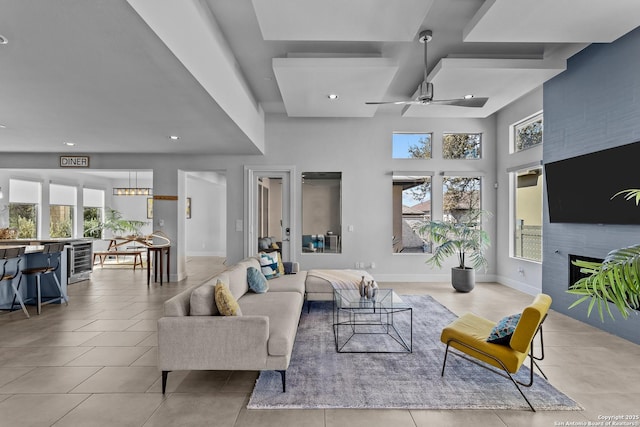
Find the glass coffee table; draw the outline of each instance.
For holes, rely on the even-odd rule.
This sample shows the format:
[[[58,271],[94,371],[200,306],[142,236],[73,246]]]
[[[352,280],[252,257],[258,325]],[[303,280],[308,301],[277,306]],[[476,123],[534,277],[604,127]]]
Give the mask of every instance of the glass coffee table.
[[[376,297],[372,299],[361,297],[357,289],[334,289],[333,323],[336,351],[340,353],[412,353],[412,307],[406,303],[391,289],[379,289]]]

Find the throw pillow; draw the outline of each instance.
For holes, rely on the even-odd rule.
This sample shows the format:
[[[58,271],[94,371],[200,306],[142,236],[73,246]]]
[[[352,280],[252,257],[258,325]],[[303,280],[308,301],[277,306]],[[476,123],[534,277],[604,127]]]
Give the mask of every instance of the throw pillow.
[[[250,290],[256,293],[266,293],[269,287],[267,280],[263,273],[259,270],[253,267],[247,267],[247,279],[248,285]]]
[[[284,275],[285,274],[285,270],[283,261],[282,260],[281,254],[279,251],[277,254],[278,267],[278,271],[280,275]]]
[[[503,345],[509,346],[510,340],[521,317],[521,313],[520,313],[507,316],[502,319],[495,325],[486,341],[488,342]]]
[[[220,315],[216,306],[214,292],[216,286],[211,283],[205,283],[192,291],[190,298],[190,316],[205,316]]]
[[[259,250],[264,250],[269,248],[270,244],[270,242],[268,238],[259,238],[258,241],[258,246]]]
[[[216,306],[218,310],[222,315],[227,316],[241,316],[242,314],[239,306],[236,300],[231,293],[227,285],[221,281],[219,279],[214,290],[215,300]]]
[[[271,279],[277,277],[279,277],[279,273],[277,257],[271,255],[266,253],[261,253],[259,261],[260,261],[261,269],[262,272],[267,279]]]

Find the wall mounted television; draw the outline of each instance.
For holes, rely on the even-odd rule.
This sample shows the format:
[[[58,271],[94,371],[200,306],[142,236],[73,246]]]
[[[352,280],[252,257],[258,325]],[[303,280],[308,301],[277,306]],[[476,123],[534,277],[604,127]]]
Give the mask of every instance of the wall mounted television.
[[[640,188],[640,142],[633,143],[563,160],[544,164],[550,222],[555,223],[627,224],[640,224],[640,206],[636,206],[635,200],[626,200],[621,195],[612,199],[613,195],[622,190],[636,188]]]

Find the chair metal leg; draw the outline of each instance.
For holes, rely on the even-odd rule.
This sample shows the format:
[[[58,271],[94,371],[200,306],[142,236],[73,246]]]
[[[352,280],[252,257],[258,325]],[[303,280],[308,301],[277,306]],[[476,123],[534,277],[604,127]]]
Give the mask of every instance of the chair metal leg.
[[[12,279],[11,283],[14,293],[14,297],[13,302],[11,308],[15,303],[15,302],[17,298],[18,302],[27,318],[31,318],[27,310],[22,297],[20,293],[19,292],[19,285],[21,281],[22,277],[22,275],[21,275],[18,281],[18,285],[16,286]]]
[[[37,275],[36,276],[36,299],[37,315],[40,315],[41,311],[41,275],[39,274]]]
[[[533,360],[531,357],[530,380],[528,384],[515,380],[502,361],[494,356],[470,346],[467,344],[457,340],[452,339],[447,342],[447,346],[445,351],[445,355],[442,372],[443,377],[447,356],[449,352],[450,343],[454,342],[478,353],[490,358],[498,363],[501,367],[504,373],[481,363],[480,362],[455,351],[450,352],[455,355],[503,377],[510,379],[533,412],[536,412],[534,408],[520,387],[520,385],[527,387],[531,386],[533,383]],[[532,354],[530,349],[530,355]]]
[[[66,295],[64,294],[60,283],[55,273],[52,273],[52,275],[57,286],[59,290],[61,299],[63,299],[66,305],[68,306],[68,299]]]

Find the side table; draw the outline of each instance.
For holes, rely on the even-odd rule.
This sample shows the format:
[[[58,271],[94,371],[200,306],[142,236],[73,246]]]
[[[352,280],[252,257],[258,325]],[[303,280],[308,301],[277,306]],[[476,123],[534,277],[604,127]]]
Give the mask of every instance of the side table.
[[[170,245],[163,245],[159,246],[147,246],[147,284],[149,287],[151,272],[151,264],[153,258],[154,274],[154,282],[158,282],[158,262],[159,260],[160,280],[160,284],[162,287],[163,281],[164,268],[163,255],[166,254],[166,260],[167,282],[170,283]]]

